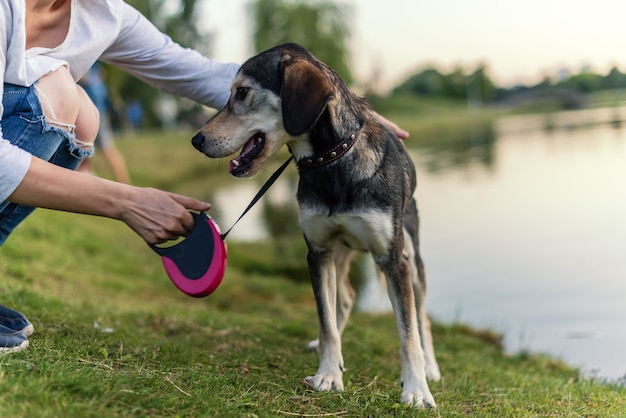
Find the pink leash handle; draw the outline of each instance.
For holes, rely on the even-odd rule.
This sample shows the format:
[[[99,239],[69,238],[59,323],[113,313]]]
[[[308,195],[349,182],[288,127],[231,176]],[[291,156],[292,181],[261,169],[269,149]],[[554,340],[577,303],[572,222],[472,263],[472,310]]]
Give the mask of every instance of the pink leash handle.
[[[198,213],[190,212],[195,218],[194,227],[190,235],[180,242],[170,247],[161,247],[154,245],[149,246],[161,256],[166,272],[176,287],[184,293],[194,297],[204,297],[209,295],[218,287],[222,280],[225,272],[227,255],[226,247],[224,241],[230,231],[254,205],[272,185],[293,159],[291,155],[272,175],[266,182],[248,206],[237,220],[225,233],[221,234],[215,222],[203,212]]]
[[[162,257],[162,261],[167,274],[176,287],[184,293],[198,298],[210,295],[219,285],[223,278],[226,267],[227,251],[218,227],[204,212],[198,213],[190,212],[195,218],[194,227],[190,235],[180,242],[170,247],[161,247],[154,245],[149,246]]]

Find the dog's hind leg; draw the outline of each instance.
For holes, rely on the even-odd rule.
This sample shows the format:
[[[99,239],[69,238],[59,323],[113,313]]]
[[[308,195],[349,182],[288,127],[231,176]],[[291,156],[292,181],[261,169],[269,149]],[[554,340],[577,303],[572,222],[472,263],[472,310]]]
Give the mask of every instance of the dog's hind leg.
[[[435,407],[436,405],[426,380],[424,351],[421,345],[421,340],[418,328],[418,319],[412,283],[410,262],[403,250],[403,237],[401,233],[397,240],[397,244],[384,259],[376,258],[377,263],[386,276],[389,296],[395,313],[400,342],[400,350],[402,389],[401,401],[406,404],[418,406]]]
[[[411,267],[411,278],[418,320],[418,327],[421,339],[421,344],[424,352],[426,377],[431,380],[436,381],[440,380],[441,376],[435,355],[430,321],[428,317],[425,303],[426,289],[425,270],[420,256],[418,252],[417,242],[410,236],[406,228],[404,231],[405,245],[405,251]]]
[[[336,310],[337,320],[337,325],[340,335],[342,334],[348,321],[354,305],[356,294],[350,282],[349,276],[350,266],[356,252],[343,244],[338,242],[335,246],[333,257],[336,270],[337,290]],[[307,348],[310,350],[317,350],[319,347],[319,340],[316,339],[308,343]]]
[[[430,321],[427,314],[425,301],[426,295],[426,278],[424,266],[420,255],[419,232],[419,215],[415,199],[412,200],[405,210],[403,221],[404,227],[404,250],[411,267],[411,278],[418,317],[418,324],[426,365],[426,378],[436,381],[442,377],[436,360],[433,344]]]
[[[355,302],[356,294],[350,282],[349,275],[351,263],[357,252],[342,244],[338,243],[335,247],[334,256],[334,260],[336,268],[337,278],[337,324],[340,334],[342,334],[347,324]]]
[[[337,282],[336,271],[331,250],[316,248],[309,244],[307,259],[309,265],[310,277],[316,302],[319,322],[319,355],[320,363],[316,374],[305,379],[308,384],[318,391],[343,390],[342,374],[344,369],[341,348],[341,338],[337,323],[336,309],[337,295]]]

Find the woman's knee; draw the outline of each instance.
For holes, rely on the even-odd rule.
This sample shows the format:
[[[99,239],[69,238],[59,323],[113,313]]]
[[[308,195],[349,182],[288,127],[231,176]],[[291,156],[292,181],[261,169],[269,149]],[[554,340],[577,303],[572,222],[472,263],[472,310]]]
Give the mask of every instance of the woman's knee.
[[[82,87],[76,84],[66,67],[61,67],[41,78],[36,85],[37,93],[47,122],[52,125],[74,134],[82,148],[92,147],[98,132],[99,122],[99,112]]]
[[[80,142],[90,144],[94,143],[99,130],[100,122],[100,115],[98,109],[82,87],[76,84],[79,100],[79,109],[75,124],[76,127],[75,132],[76,137]]]
[[[78,114],[79,106],[79,97],[75,82],[66,67],[62,66],[56,70],[40,78],[35,86],[37,94],[41,103],[43,112],[46,118],[50,124],[55,125],[65,130],[72,130]]]

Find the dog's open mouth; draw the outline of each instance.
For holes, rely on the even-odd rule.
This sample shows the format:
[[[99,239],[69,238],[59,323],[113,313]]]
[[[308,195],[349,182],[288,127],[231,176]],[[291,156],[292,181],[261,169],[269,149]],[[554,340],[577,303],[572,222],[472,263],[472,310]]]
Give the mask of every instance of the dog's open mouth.
[[[240,176],[246,173],[250,167],[253,161],[262,151],[265,145],[265,134],[261,132],[258,132],[245,143],[239,156],[230,161],[229,172],[235,176]]]

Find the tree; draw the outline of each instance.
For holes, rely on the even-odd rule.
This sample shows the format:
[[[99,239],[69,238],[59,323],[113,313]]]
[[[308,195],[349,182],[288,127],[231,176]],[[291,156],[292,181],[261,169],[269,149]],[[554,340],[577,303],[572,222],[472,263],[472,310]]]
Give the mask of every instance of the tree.
[[[182,46],[193,48],[204,54],[209,55],[212,36],[210,32],[201,29],[197,7],[201,3],[196,0],[178,0],[174,3],[170,0],[125,0],[131,5],[137,9],[157,27]],[[113,103],[118,108],[122,107],[126,101],[132,98],[138,99],[145,109],[145,124],[151,126],[158,126],[160,121],[153,104],[157,103],[160,94],[157,90],[115,67],[106,66],[107,78],[107,85],[111,93]],[[190,111],[189,107],[200,107],[177,98],[178,107]]]
[[[565,80],[564,80],[557,84],[557,87],[562,87],[567,88],[583,93],[590,93],[597,90],[601,89],[602,79],[603,77],[601,75],[588,71],[584,71],[579,74],[574,75]]]
[[[484,103],[490,102],[495,96],[496,92],[496,88],[487,74],[487,69],[486,65],[480,65],[472,74],[468,76],[466,81],[467,87],[468,105],[481,107],[480,106]]]
[[[346,84],[350,85],[354,81],[348,63],[349,59],[347,45],[347,40],[349,36],[348,15],[349,10],[345,7],[340,7],[330,1],[308,2],[304,0],[255,0],[250,7],[253,30],[253,46],[257,53],[282,43],[289,42],[295,42],[308,49],[312,54],[335,70],[342,78]]]
[[[621,89],[626,87],[626,74],[622,73],[617,67],[613,67],[602,81],[601,85],[603,89]]]
[[[494,84],[487,74],[487,67],[484,65],[479,65],[471,74],[467,75],[461,67],[457,67],[451,72],[447,74],[443,74],[433,67],[426,68],[411,76],[401,84],[394,88],[393,93],[396,94],[406,93],[419,96],[430,97],[444,97],[452,99],[467,100],[470,105],[479,105],[490,101],[494,99],[498,91]]]
[[[393,93],[408,93],[423,96],[439,96],[443,94],[444,77],[436,68],[427,68],[410,77],[400,85],[393,90]]]

